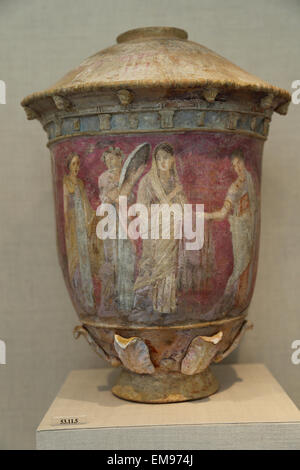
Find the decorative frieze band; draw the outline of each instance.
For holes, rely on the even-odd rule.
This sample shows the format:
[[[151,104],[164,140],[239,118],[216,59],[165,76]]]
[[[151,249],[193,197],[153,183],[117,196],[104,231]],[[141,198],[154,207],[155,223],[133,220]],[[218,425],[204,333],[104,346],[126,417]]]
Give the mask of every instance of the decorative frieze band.
[[[59,137],[90,133],[96,133],[145,132],[156,132],[160,130],[193,130],[201,128],[201,130],[232,131],[247,133],[251,135],[263,138],[267,138],[271,117],[265,114],[231,110],[217,109],[209,109],[205,110],[193,109],[155,109],[137,112],[136,111],[128,112],[101,113],[79,116],[71,116],[57,117],[45,124],[45,128],[47,132],[50,141]]]
[[[99,117],[99,129],[102,131],[110,130],[111,128],[111,115],[109,114],[100,114]]]
[[[175,111],[170,109],[167,109],[159,111],[161,128],[163,129],[168,128],[173,128],[174,124],[173,123],[173,119]]]

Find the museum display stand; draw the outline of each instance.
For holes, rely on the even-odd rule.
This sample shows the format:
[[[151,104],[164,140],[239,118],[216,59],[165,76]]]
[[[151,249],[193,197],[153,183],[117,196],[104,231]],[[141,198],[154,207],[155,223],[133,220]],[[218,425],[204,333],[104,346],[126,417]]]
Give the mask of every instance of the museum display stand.
[[[90,370],[76,370],[71,372],[37,429],[37,450],[74,449],[105,450],[130,450],[153,449],[159,450],[236,449],[300,449],[300,411],[263,364],[238,364],[214,366],[213,371],[221,385],[219,392],[205,399],[173,404],[143,404],[125,401],[113,396],[110,390],[119,370],[109,368]]]

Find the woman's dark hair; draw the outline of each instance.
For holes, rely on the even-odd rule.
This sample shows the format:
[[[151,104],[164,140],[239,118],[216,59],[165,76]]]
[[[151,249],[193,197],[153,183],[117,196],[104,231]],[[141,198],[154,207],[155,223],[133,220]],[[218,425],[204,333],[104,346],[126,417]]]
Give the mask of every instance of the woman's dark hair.
[[[68,155],[67,155],[65,164],[67,169],[69,170],[70,169],[70,165],[72,161],[75,156],[79,158],[80,161],[80,158],[78,154],[74,152],[73,152]]]
[[[154,150],[154,158],[156,159],[157,154],[159,150],[162,150],[173,156],[174,155],[174,151],[173,147],[169,144],[165,142],[164,142],[157,145]]]

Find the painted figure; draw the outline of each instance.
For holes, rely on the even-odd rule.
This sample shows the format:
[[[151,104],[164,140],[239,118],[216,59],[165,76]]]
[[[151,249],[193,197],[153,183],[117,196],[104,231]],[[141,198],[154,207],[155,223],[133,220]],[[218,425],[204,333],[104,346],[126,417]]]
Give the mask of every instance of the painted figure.
[[[69,278],[79,303],[81,303],[87,312],[94,313],[95,304],[94,297],[94,292],[92,276],[92,263],[99,254],[94,248],[93,242],[95,242],[93,235],[95,227],[95,214],[89,203],[83,182],[77,177],[80,167],[80,157],[76,154],[70,154],[67,158],[67,169],[70,173],[64,176],[63,183],[64,204],[65,238],[68,263]]]
[[[258,208],[255,189],[251,174],[247,170],[245,166],[243,152],[240,150],[235,150],[231,156],[232,165],[237,175],[237,179],[230,186],[225,199],[223,207],[218,211],[205,214],[205,219],[220,221],[227,218],[230,224],[230,228],[232,236],[232,241],[234,264],[233,271],[227,282],[223,298],[222,305],[230,308],[233,304],[237,307],[245,307],[247,300],[251,284],[250,274],[251,268],[251,260],[253,263],[253,252],[257,223]],[[225,304],[231,301],[231,305]]]
[[[108,239],[103,240],[104,254],[104,262],[100,270],[100,276],[102,285],[101,292],[101,300],[99,312],[100,315],[113,310],[115,306],[114,303],[117,297],[117,271],[118,243],[117,239]],[[107,203],[112,204],[117,211],[118,206],[119,190],[119,184],[122,166],[122,162],[125,156],[119,148],[115,147],[111,147],[102,154],[102,160],[107,167],[107,170],[100,175],[98,179],[99,195],[101,203]]]
[[[134,294],[135,248],[134,243],[129,239],[124,237],[128,228],[122,224],[122,220],[117,219],[117,239],[104,239],[104,244],[105,262],[101,269],[102,288],[99,315],[112,310],[116,301],[120,310],[129,310],[133,307]],[[119,208],[119,197],[122,196],[126,197],[128,206],[134,202],[134,198],[133,190],[134,186],[144,170],[144,164],[131,165],[131,163],[142,149],[150,144],[141,144],[128,156],[122,168],[122,164],[125,156],[119,148],[111,147],[103,153],[102,158],[107,166],[108,170],[101,174],[98,180],[100,198],[102,203],[110,203],[115,207],[117,215]]]
[[[136,293],[135,300],[135,308],[143,310],[150,310],[162,313],[172,313],[176,311],[176,299],[177,275],[180,239],[174,238],[175,228],[171,223],[170,238],[165,240],[161,237],[158,239],[144,239],[143,244],[142,253],[139,265],[138,274],[134,287]],[[171,145],[167,143],[161,143],[155,148],[153,156],[151,169],[142,179],[139,185],[137,197],[137,202],[145,205],[151,214],[151,204],[178,204],[182,207],[186,200],[177,172],[174,151]],[[160,220],[160,230],[162,230],[162,221]]]
[[[119,233],[118,244],[118,273],[117,282],[118,300],[120,309],[128,311],[133,308],[134,300],[135,262],[136,264],[136,247],[134,241],[124,236],[127,231],[127,228],[120,219],[119,229]],[[126,196],[128,208],[135,202],[135,196],[133,190],[135,185],[144,171],[145,165],[150,152],[150,145],[145,142],[134,149],[127,158],[122,169],[119,185],[120,196]]]
[[[191,250],[191,251],[184,249],[184,239],[179,253],[178,282],[177,281],[178,290],[183,293],[191,292],[195,293],[203,291],[207,291],[211,279],[215,273],[215,258],[214,241],[212,235],[211,225],[209,222],[204,225],[204,242],[201,250]]]

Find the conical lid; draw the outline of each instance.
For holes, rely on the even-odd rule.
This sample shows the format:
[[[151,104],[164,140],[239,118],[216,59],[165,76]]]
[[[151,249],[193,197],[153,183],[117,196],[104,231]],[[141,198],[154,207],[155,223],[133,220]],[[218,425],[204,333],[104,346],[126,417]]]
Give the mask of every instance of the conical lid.
[[[125,87],[133,89],[146,87],[181,88],[208,87],[216,87],[220,90],[237,89],[255,93],[264,93],[273,95],[276,99],[276,110],[285,115],[287,108],[287,104],[290,100],[290,94],[286,91],[274,86],[247,72],[211,50],[200,44],[187,40],[187,33],[181,29],[165,27],[151,27],[132,30],[120,35],[117,39],[117,44],[99,52],[85,60],[81,65],[67,74],[53,86],[42,92],[32,94],[23,100],[22,105],[29,106],[43,99],[57,95],[64,97],[69,97],[75,94],[98,91],[115,88],[119,89]]]

